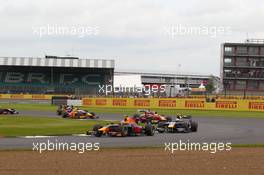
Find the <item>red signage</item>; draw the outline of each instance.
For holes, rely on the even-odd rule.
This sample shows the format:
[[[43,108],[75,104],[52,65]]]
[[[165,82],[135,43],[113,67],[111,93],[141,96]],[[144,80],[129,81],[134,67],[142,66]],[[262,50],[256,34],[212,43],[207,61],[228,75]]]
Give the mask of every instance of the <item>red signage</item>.
[[[186,101],[185,102],[185,107],[188,108],[204,108],[205,106],[205,102],[204,101],[194,100],[188,100]]]
[[[101,106],[103,106],[107,104],[107,99],[96,99],[96,105]]]
[[[83,99],[83,105],[87,105],[88,106],[92,105],[92,100],[90,99]]]
[[[150,100],[134,100],[134,106],[147,107],[151,106],[150,105]]]
[[[113,99],[113,106],[127,106],[127,100],[125,99]]]
[[[159,100],[159,107],[176,107],[176,100]]]
[[[255,109],[260,110],[264,110],[264,102],[249,102],[249,109]]]
[[[237,102],[235,101],[217,101],[215,105],[216,105],[216,108],[229,109],[236,109],[237,107]]]

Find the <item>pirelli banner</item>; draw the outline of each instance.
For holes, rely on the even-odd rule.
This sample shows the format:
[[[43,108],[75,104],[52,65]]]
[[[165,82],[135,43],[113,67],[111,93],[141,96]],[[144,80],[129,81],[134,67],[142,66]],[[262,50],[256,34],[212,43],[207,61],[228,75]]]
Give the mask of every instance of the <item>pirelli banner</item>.
[[[6,99],[21,100],[25,99],[26,100],[51,100],[54,95],[50,95],[36,94],[30,94],[32,95],[28,94],[0,94],[0,99]],[[60,96],[59,94],[58,96]]]
[[[264,100],[217,100],[214,102],[208,102],[204,99],[185,99],[179,98],[181,99],[173,98],[148,98],[150,99],[142,98],[83,98],[83,105],[89,107],[95,107],[126,108],[144,108],[177,109],[186,109],[209,110],[221,110],[244,111],[264,111]]]

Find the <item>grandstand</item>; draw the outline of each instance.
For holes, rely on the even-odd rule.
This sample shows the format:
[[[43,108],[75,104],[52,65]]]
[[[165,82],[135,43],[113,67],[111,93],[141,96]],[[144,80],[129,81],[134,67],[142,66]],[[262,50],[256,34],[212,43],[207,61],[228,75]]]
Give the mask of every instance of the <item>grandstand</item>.
[[[99,84],[113,84],[114,60],[86,59],[80,59],[76,57],[68,57],[46,56],[43,58],[21,57],[0,57],[0,93],[4,93],[45,94],[80,94],[93,95],[97,94],[99,88]]]

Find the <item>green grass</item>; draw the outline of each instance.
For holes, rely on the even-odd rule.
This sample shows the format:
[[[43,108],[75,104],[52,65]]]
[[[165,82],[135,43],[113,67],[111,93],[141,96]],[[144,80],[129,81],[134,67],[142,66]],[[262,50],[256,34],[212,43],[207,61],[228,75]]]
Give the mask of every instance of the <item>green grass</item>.
[[[18,116],[0,116],[0,137],[9,137],[22,136],[53,135],[62,135],[79,134],[83,134],[87,131],[92,129],[93,125],[98,124],[104,124],[110,123],[106,121],[96,120],[78,120],[70,119],[56,118],[40,117]]]
[[[167,115],[171,115],[172,116],[177,114],[178,113],[185,114],[189,114],[195,117],[197,116],[212,117],[221,117],[252,118],[264,118],[264,113],[262,112],[256,112],[236,111],[220,111],[210,110],[212,111],[206,110],[185,110],[165,109],[152,109],[154,110],[161,114]],[[14,108],[18,110],[19,111],[27,110],[28,111],[50,111],[55,113],[57,106],[50,105],[44,104],[0,104],[0,108]],[[106,114],[133,115],[136,111],[138,109],[133,109],[129,108],[125,109],[119,108],[82,108],[87,110],[102,114]]]

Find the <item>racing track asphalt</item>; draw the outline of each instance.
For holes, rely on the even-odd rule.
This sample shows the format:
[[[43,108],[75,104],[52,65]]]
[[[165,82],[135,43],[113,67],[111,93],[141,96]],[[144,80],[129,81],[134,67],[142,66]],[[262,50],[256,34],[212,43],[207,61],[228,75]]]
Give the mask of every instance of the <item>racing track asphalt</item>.
[[[199,125],[198,132],[192,133],[171,133],[163,134],[157,133],[153,136],[122,137],[104,137],[98,138],[91,136],[59,136],[44,138],[0,138],[0,149],[32,149],[33,142],[35,143],[46,142],[47,144],[47,140],[54,143],[58,142],[69,143],[89,143],[87,142],[96,143],[96,142],[100,143],[100,147],[136,147],[155,146],[159,146],[163,147],[165,143],[179,143],[180,140],[186,143],[201,143],[206,142],[208,143],[221,142],[225,143],[230,142],[233,144],[264,144],[264,119],[250,118],[237,118],[215,117],[194,117],[194,120],[198,122]],[[51,112],[47,112],[22,111],[19,115],[35,116],[60,117]],[[99,115],[100,119],[111,120],[121,120],[123,115],[106,114]]]

